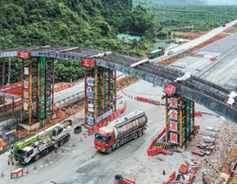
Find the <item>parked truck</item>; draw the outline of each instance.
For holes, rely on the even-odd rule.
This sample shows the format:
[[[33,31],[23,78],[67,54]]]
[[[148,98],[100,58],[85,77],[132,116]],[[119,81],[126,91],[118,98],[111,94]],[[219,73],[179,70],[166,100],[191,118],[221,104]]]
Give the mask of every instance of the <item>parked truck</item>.
[[[147,53],[147,57],[150,59],[153,59],[157,57],[165,54],[165,48],[163,47],[158,47],[158,49],[157,50],[153,50],[153,51]]]
[[[35,161],[39,160],[42,156],[47,155],[50,151],[55,150],[56,150],[58,146],[62,146],[63,144],[69,140],[70,136],[69,131],[71,131],[72,120],[67,120],[63,122],[61,122],[43,131],[24,140],[17,142],[14,144],[10,146],[9,165],[11,161],[13,166],[15,160],[21,162],[19,163],[25,164],[29,163],[31,161]]]
[[[116,120],[111,121],[108,125],[101,128],[96,132],[95,137],[94,145],[96,149],[100,150],[101,152],[110,153],[116,148],[118,149],[121,146],[127,142],[133,139],[137,139],[138,137],[142,136],[145,130],[146,130],[147,122],[147,117],[144,111],[138,110],[136,111],[131,113]]]

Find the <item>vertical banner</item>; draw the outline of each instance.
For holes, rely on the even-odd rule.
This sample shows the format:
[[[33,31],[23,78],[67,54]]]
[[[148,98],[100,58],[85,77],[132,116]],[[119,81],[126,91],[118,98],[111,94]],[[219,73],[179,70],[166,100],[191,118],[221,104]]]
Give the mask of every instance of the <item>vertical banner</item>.
[[[178,122],[172,121],[170,119],[170,130],[173,131],[178,131]]]
[[[33,102],[32,105],[32,111],[36,109],[36,102]]]
[[[89,125],[93,125],[93,118],[92,117],[88,117],[88,123]]]
[[[93,112],[94,112],[94,105],[92,104],[88,104],[88,111]]]
[[[29,68],[28,67],[24,67],[24,73],[25,75],[29,75]]]
[[[24,103],[24,110],[28,110],[28,103]]]
[[[92,78],[88,78],[87,82],[89,86],[94,86],[94,79]]]
[[[24,91],[24,98],[29,98],[29,94],[28,91]]]
[[[178,119],[178,115],[177,110],[173,110],[173,109],[169,111],[170,118],[173,119],[177,120]]]
[[[178,143],[178,135],[175,133],[170,133],[170,142]]]
[[[25,80],[24,79],[23,86],[24,88],[28,89],[29,87],[29,81]]]
[[[92,100],[94,96],[93,95],[93,91],[88,91],[88,98],[92,98]]]
[[[177,108],[178,107],[178,103],[176,98],[171,98],[170,108],[171,107]]]

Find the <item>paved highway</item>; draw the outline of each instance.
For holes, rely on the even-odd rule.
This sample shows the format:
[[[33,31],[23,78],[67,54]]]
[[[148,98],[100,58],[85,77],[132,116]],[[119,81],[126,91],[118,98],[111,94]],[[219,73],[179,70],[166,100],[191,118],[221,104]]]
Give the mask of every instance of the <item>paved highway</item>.
[[[168,50],[172,50],[174,53],[181,52],[188,49],[198,45],[208,40],[218,34],[228,29],[228,25],[230,27],[233,25],[237,23],[237,20],[235,20],[228,24],[226,24],[226,27],[219,27],[214,29],[208,33],[198,38],[186,43],[174,48]],[[156,62],[168,58],[166,57],[170,57],[166,54],[169,52],[166,52],[165,55],[162,56],[154,59],[152,60],[149,61],[151,62]],[[231,46],[232,45],[228,46],[225,48],[230,48]]]
[[[157,184],[164,180],[167,181],[168,176],[174,171],[178,172],[179,166],[184,163],[184,158],[194,158],[190,152],[186,151],[182,153],[175,153],[171,156],[160,154],[156,156],[147,156],[147,149],[151,142],[161,131],[165,125],[165,107],[139,101],[127,97],[120,92],[117,93],[124,97],[118,101],[127,101],[126,111],[120,117],[138,109],[145,111],[148,117],[147,129],[144,135],[123,145],[118,149],[114,150],[111,154],[105,154],[100,152],[94,148],[94,135],[84,138],[83,134],[84,128],[80,134],[71,133],[70,141],[63,145],[64,150],[64,154],[59,147],[55,157],[53,151],[39,160],[26,165],[22,165],[18,162],[13,165],[7,166],[9,151],[0,156],[0,167],[5,176],[1,178],[1,184],[7,184],[12,182],[9,179],[11,172],[19,168],[29,169],[29,173],[11,183],[24,184],[50,184],[50,180],[61,184],[112,184],[115,174],[121,174],[126,178],[134,180],[139,184]],[[160,100],[163,94],[163,88],[159,87],[153,87],[153,85],[145,81],[141,80],[123,89],[128,93],[134,96],[138,96]],[[216,127],[216,123],[221,119],[216,116],[203,114],[203,116],[195,118],[195,125],[201,125],[202,130],[206,131],[206,126]],[[83,117],[84,110],[71,117],[74,127],[82,123],[74,120]],[[199,105],[195,106],[196,111],[206,111],[212,113]],[[118,108],[123,107],[124,103],[117,102]],[[163,170],[166,170],[166,175],[163,175]],[[35,163],[37,168],[33,170]],[[76,147],[72,147],[74,142]],[[48,163],[45,161],[48,157]],[[79,141],[81,137],[83,141]],[[162,103],[166,102],[163,99]]]
[[[180,69],[185,72],[189,72],[190,73],[218,84],[229,89],[236,89],[237,77],[237,64],[236,66],[237,60],[237,42],[234,40],[237,40],[237,33],[232,35],[218,41],[196,52],[185,58],[178,60],[170,66],[177,69]],[[214,62],[209,59],[213,57],[217,58]]]
[[[219,27],[215,29],[214,29],[207,34],[202,36],[187,43],[181,45],[171,49],[175,53],[186,50],[199,44],[204,42],[227,29],[228,28],[228,24],[227,23],[226,27]],[[84,91],[84,82],[82,82],[82,83],[62,91],[55,94],[55,103],[78,93]],[[201,58],[192,58],[192,61],[197,61],[192,63],[191,65],[194,63],[198,63],[197,65],[193,66],[189,66],[189,70],[196,71],[203,67],[205,67],[204,68],[208,66],[212,63],[209,59],[204,57],[205,58],[199,59]],[[6,123],[6,122],[11,120],[11,111],[6,111],[8,112],[2,113],[0,115],[0,125]],[[188,69],[184,66],[191,63],[186,61],[186,60],[190,60],[189,56],[188,58],[184,58],[184,61],[177,62],[172,66],[175,67],[176,63],[178,68],[182,68],[185,67],[184,70]],[[227,50],[235,46],[236,42],[235,43],[224,45],[220,44],[218,44],[214,47],[219,49],[220,51],[220,47],[225,46],[223,47]],[[149,61],[151,62],[155,62],[159,61],[168,57],[167,55],[167,51],[164,56],[159,57],[152,60]],[[15,116],[18,117],[20,116],[20,108],[16,108]],[[233,21],[233,22],[229,23],[229,27],[237,23],[237,20]],[[212,47],[208,48],[207,46],[208,50],[205,51],[205,49],[201,51],[210,52],[212,48]],[[212,56],[219,56],[220,54],[221,53],[212,54]],[[117,76],[119,76],[123,74],[124,73],[118,72],[117,71]],[[228,38],[227,43],[231,41],[233,39],[229,39]],[[200,62],[200,59],[203,64],[203,66]]]
[[[74,86],[58,92],[54,95],[55,98],[54,103],[56,103],[62,101],[62,100],[77,94],[77,93],[84,92],[84,81],[79,83],[78,83]],[[0,114],[0,126],[4,124],[9,121],[11,121],[12,114],[12,110],[8,110],[8,111],[1,113]],[[20,107],[16,107],[18,108],[15,108],[15,117],[20,117],[21,112],[20,111]],[[117,72],[117,79],[118,79],[124,76],[124,74],[120,72]]]

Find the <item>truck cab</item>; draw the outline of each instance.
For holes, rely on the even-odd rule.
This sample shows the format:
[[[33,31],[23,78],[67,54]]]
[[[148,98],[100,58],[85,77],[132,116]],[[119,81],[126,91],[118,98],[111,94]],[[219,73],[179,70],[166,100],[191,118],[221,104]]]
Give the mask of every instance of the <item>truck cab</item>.
[[[22,163],[23,164],[25,164],[29,162],[35,154],[34,153],[35,150],[34,150],[32,146],[27,146],[23,148],[18,150],[17,151],[15,154],[16,161],[18,161]]]
[[[101,150],[99,151],[108,153],[112,152],[112,151],[114,147],[114,139],[115,141],[114,135],[114,131],[109,128],[105,127],[103,127],[98,130],[98,131],[95,135],[95,140],[94,144],[96,149]]]
[[[67,134],[67,130],[65,128],[58,126],[54,128],[52,134],[52,140],[57,140]]]

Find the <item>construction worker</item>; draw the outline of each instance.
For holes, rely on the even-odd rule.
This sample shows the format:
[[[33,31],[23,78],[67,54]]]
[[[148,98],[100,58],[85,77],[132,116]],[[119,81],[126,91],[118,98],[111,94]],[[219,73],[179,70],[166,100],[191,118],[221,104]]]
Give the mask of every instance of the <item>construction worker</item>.
[[[12,164],[13,165],[14,165],[15,159],[13,152],[12,151],[10,156],[9,154],[9,158]]]
[[[54,146],[54,152],[57,153],[57,149],[58,145],[56,143]]]

